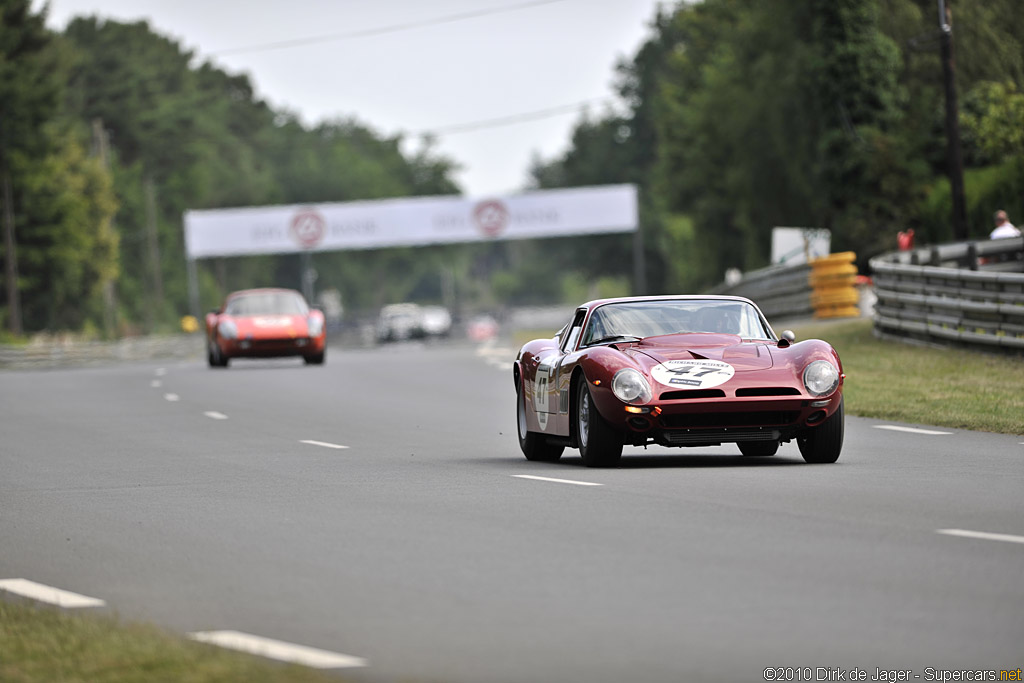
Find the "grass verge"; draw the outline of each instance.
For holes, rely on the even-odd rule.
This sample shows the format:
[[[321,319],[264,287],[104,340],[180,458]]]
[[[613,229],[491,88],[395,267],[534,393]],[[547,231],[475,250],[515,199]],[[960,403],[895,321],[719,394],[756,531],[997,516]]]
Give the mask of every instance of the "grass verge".
[[[7,683],[147,683],[155,681],[182,683],[344,683],[338,676],[310,668],[284,664],[195,642],[152,626],[126,623],[112,615],[72,613],[27,602],[0,600],[0,681]]]

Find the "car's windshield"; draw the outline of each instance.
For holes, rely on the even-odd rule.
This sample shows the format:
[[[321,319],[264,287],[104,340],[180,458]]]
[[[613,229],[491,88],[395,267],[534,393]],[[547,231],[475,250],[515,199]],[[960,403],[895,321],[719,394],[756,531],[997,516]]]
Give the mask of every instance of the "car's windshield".
[[[302,297],[296,293],[284,292],[264,292],[244,295],[232,298],[228,303],[225,312],[230,315],[240,316],[255,315],[288,315],[292,314],[305,315],[308,311],[308,307]]]
[[[772,339],[771,333],[763,323],[754,306],[742,301],[707,299],[689,299],[685,300],[656,300],[623,302],[606,304],[596,309],[592,314],[583,338],[583,345],[634,337],[641,338],[662,335],[684,333],[715,333],[736,335],[749,339]]]

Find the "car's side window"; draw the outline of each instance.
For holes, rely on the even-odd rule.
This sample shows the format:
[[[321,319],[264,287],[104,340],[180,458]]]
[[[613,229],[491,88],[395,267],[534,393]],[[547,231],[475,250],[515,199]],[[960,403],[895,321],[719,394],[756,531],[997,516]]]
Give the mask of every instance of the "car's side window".
[[[564,353],[568,353],[575,349],[582,327],[586,314],[586,310],[579,310],[576,313],[572,322],[569,326],[567,332],[564,336],[563,342],[561,348]]]

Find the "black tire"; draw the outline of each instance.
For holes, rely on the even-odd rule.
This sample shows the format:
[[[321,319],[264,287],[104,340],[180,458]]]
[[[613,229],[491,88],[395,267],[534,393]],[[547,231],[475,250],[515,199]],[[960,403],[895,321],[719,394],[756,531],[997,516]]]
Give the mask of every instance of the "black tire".
[[[763,457],[772,456],[776,454],[780,445],[778,441],[754,441],[750,442],[738,442],[737,444],[743,456],[754,457]]]
[[[321,365],[325,363],[326,350],[319,352],[321,353],[304,356],[304,360],[305,364],[310,365]]]
[[[544,436],[538,433],[527,431],[525,400],[522,388],[522,382],[517,390],[517,432],[520,447],[527,460],[532,461],[550,462],[559,460],[565,447],[547,443]]]
[[[230,359],[223,354],[215,341],[210,341],[208,348],[208,365],[212,368],[225,368],[229,366]]]
[[[623,445],[622,436],[611,427],[594,406],[586,379],[581,377],[579,383],[575,413],[577,442],[584,464],[589,467],[613,467],[618,465],[621,459]]]
[[[833,463],[837,461],[841,452],[844,438],[844,408],[842,398],[835,412],[820,425],[806,430],[797,435],[797,440],[800,451],[805,461],[809,463]]]

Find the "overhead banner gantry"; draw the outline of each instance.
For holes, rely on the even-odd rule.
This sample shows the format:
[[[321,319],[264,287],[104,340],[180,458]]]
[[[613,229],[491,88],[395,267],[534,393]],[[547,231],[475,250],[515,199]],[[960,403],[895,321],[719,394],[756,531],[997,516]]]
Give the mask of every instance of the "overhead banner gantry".
[[[198,289],[194,260],[213,257],[297,253],[557,237],[578,235],[634,232],[638,231],[638,206],[636,185],[626,184],[563,189],[543,190],[497,198],[473,199],[460,196],[419,197],[332,203],[270,206],[185,211],[184,217],[185,243],[188,264],[190,297],[193,311],[198,311]],[[635,258],[642,258],[642,251],[637,248]]]

